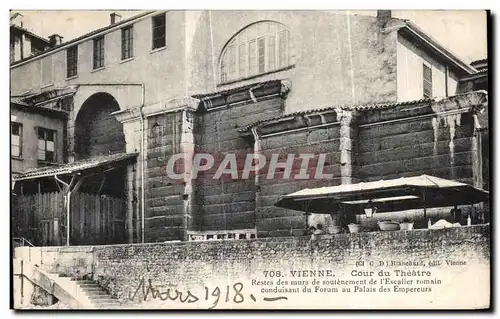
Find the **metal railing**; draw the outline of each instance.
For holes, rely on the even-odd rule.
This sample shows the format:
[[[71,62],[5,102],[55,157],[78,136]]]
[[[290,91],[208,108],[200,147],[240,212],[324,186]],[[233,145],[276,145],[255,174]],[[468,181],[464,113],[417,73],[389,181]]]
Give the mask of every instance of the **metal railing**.
[[[35,247],[32,243],[23,237],[13,237],[14,248],[15,247],[22,247],[26,246]]]

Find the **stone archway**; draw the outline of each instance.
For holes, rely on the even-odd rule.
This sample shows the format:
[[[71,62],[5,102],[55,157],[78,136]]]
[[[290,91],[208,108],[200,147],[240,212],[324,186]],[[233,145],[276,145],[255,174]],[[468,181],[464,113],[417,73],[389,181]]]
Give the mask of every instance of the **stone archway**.
[[[112,113],[120,110],[118,103],[114,97],[107,93],[100,92],[92,95],[83,103],[75,119],[74,152],[76,160],[89,158],[94,156],[125,152],[125,136],[123,130],[123,124],[118,121]]]

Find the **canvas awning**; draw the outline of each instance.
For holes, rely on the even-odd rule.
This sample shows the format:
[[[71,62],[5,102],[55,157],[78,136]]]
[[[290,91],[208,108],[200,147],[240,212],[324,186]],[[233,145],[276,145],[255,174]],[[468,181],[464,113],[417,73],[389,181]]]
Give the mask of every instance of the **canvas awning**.
[[[96,156],[89,159],[82,160],[60,165],[40,168],[23,173],[13,177],[13,182],[21,181],[32,180],[48,177],[70,175],[81,173],[87,173],[102,172],[117,166],[122,165],[130,160],[135,159],[138,153],[119,153],[116,154]]]
[[[459,205],[468,205],[487,201],[490,195],[486,190],[479,189],[468,184],[427,175],[419,176],[369,182],[308,189],[304,189],[281,197],[275,206],[296,210],[314,213],[332,213],[337,205],[367,206],[370,200],[382,211],[397,211],[427,207],[445,207]]]

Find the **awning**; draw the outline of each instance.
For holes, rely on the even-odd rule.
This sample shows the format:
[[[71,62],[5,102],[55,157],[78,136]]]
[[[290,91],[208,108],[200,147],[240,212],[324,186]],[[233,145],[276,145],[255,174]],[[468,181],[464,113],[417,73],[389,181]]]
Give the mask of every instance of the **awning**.
[[[489,192],[479,189],[468,184],[427,175],[419,176],[369,182],[308,189],[304,189],[281,197],[275,206],[296,210],[315,213],[333,213],[336,209],[336,205],[357,205],[362,207],[367,205],[370,200],[382,211],[397,211],[427,207],[445,207],[459,205],[469,205],[489,200]]]
[[[56,175],[59,177],[66,175],[71,175],[79,173],[92,173],[92,171],[98,172],[102,172],[108,169],[124,164],[129,161],[136,158],[138,153],[119,153],[116,154],[96,156],[91,158],[61,165],[41,168],[29,171],[13,177],[13,182],[37,179]]]

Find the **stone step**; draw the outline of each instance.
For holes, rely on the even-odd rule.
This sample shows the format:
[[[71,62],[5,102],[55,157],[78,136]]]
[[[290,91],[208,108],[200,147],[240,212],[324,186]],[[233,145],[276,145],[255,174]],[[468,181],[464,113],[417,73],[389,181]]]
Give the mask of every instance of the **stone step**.
[[[75,283],[80,285],[81,284],[98,284],[95,281],[91,280],[76,280],[72,278],[71,281],[74,281]]]
[[[82,291],[86,293],[93,292],[105,292],[102,288],[98,287],[80,287]]]
[[[87,289],[103,289],[97,285],[87,285],[81,286],[83,285],[79,285],[77,286],[84,290]]]
[[[99,285],[95,282],[80,282],[76,281],[75,283],[80,286],[97,286]]]
[[[87,297],[92,300],[105,298],[109,298],[111,297],[108,294],[104,293],[97,292],[99,293],[86,293]]]

